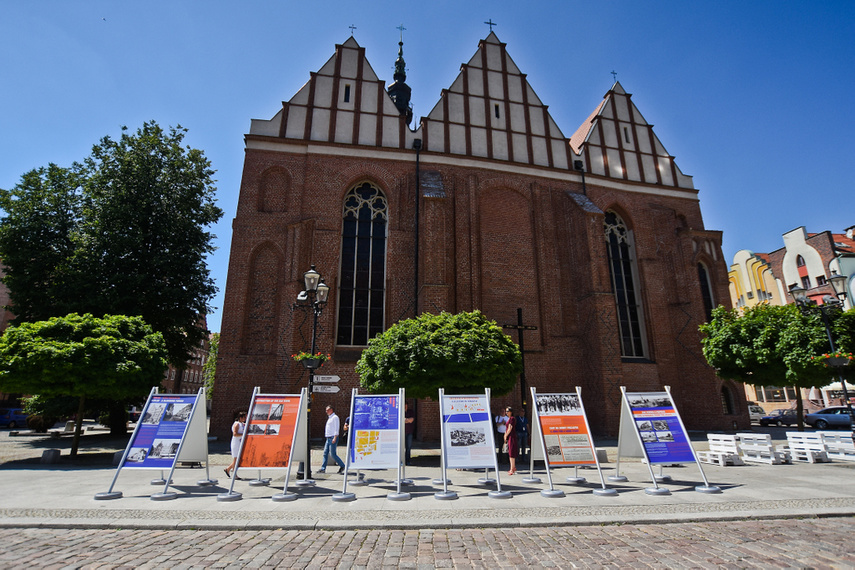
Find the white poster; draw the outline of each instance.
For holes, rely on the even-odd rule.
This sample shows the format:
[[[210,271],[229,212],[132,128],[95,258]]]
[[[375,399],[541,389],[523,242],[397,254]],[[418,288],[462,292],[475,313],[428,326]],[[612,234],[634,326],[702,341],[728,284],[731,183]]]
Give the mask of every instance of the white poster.
[[[444,450],[447,468],[496,468],[496,452],[488,400],[486,395],[468,395],[464,396],[442,395],[441,402],[442,426],[444,438]]]

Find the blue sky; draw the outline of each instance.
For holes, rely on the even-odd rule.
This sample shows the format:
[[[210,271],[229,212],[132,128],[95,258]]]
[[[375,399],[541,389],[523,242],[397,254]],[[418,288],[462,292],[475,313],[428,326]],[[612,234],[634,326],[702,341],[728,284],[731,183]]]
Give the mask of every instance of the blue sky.
[[[208,262],[220,291],[208,327],[219,331],[231,236],[243,162],[243,139],[252,118],[270,118],[352,32],[380,77],[391,84],[400,23],[405,26],[405,55],[416,117],[426,115],[488,32],[487,19],[498,23],[494,30],[568,138],[611,87],[613,70],[684,173],[694,176],[707,229],[724,231],[724,252],[728,265],[739,248],[765,253],[782,247],[781,234],[804,224],[809,231],[840,230],[855,224],[852,169],[855,162],[855,108],[849,99],[855,88],[855,2],[728,1],[708,2],[662,1],[432,1],[412,2],[160,1],[141,2],[42,0],[35,2],[0,1],[0,188],[13,187],[27,170],[53,162],[64,166],[83,159],[103,135],[119,136],[121,124],[135,130],[146,120],[189,128],[187,143],[204,151],[217,171],[218,200],[226,215],[215,228],[218,250]]]

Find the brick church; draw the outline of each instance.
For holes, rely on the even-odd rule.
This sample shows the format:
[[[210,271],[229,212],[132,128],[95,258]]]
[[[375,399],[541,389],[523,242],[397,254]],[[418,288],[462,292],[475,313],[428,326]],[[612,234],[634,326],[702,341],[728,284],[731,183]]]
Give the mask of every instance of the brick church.
[[[705,229],[693,178],[683,174],[621,84],[616,82],[572,136],[565,136],[495,33],[490,32],[427,116],[414,125],[401,43],[391,86],[378,77],[355,39],[350,36],[270,120],[253,120],[248,136],[239,202],[234,222],[213,406],[211,433],[226,436],[234,411],[248,406],[253,387],[269,393],[299,393],[309,375],[290,355],[310,348],[312,314],[295,303],[306,271],[314,264],[331,290],[318,327],[317,348],[333,357],[318,373],[341,376],[340,392],[314,394],[313,435],[321,437],[325,404],[333,404],[343,418],[348,412],[351,389],[359,385],[354,367],[368,339],[402,319],[424,312],[480,310],[501,325],[517,323],[520,308],[525,330],[525,382],[540,392],[569,391],[579,385],[595,433],[617,435],[621,385],[632,391],[671,389],[688,429],[726,429],[749,426],[743,386],[717,378],[702,356],[698,328],[716,304],[728,302],[728,272],[721,250],[721,232]],[[439,439],[438,407],[434,401],[416,401],[417,439]],[[493,406],[521,404],[521,389],[494,399]],[[507,332],[517,342],[518,331]]]

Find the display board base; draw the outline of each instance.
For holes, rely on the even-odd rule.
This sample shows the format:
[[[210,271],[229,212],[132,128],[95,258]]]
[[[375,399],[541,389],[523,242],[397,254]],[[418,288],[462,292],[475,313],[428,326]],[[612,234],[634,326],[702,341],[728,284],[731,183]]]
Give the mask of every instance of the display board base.
[[[434,494],[435,499],[440,500],[454,500],[458,498],[457,493],[452,491],[447,491],[445,492],[438,492]]]
[[[547,498],[560,498],[565,496],[564,490],[556,489],[544,489],[540,491],[540,495]]]
[[[496,479],[494,479],[487,477],[483,477],[485,478],[480,478],[478,479],[478,483],[482,485],[495,485],[496,483]]]
[[[616,490],[608,488],[599,488],[593,490],[593,494],[599,496],[617,496],[618,494]]]
[[[722,492],[720,488],[716,486],[702,485],[700,486],[696,486],[695,489],[696,491],[701,493],[716,494]]]
[[[535,484],[543,482],[540,478],[536,477],[527,477],[520,480],[524,483],[529,484]]]
[[[281,493],[279,494],[275,494],[270,498],[275,502],[287,502],[292,501],[297,499],[297,495],[293,493]]]
[[[217,494],[217,502],[226,502],[237,501],[242,499],[242,494],[237,492],[229,492],[225,493]]]
[[[270,478],[265,478],[263,479],[258,479],[250,480],[248,483],[249,485],[254,487],[259,486],[267,486],[270,484],[271,480]]]
[[[312,479],[297,479],[294,484],[297,486],[301,487],[314,486],[316,485],[316,481]]]
[[[197,483],[198,486],[211,486],[219,484],[217,479],[204,479],[202,480],[198,480]]]
[[[177,498],[177,493],[173,492],[165,492],[161,493],[157,493],[150,496],[150,499],[154,501],[159,501],[172,500]]]
[[[614,482],[627,482],[628,480],[627,476],[621,475],[612,475],[607,477],[608,480]]]
[[[387,494],[387,500],[394,501],[404,501],[412,499],[410,493],[404,492],[399,493],[391,493]]]
[[[444,479],[446,480],[440,479],[433,479],[431,484],[439,486],[446,484],[450,485],[452,480],[448,479]]]
[[[333,494],[331,497],[334,502],[347,502],[354,501],[356,498],[354,493],[340,493],[336,494]]]
[[[568,477],[566,478],[566,482],[570,484],[582,484],[587,482],[585,481],[587,481],[585,477],[580,477],[574,476],[572,477]]]
[[[668,475],[654,475],[654,477],[657,483],[666,482],[670,482],[672,481],[672,477]]]
[[[492,491],[488,492],[488,497],[495,499],[508,499],[512,497],[512,493],[509,491],[500,491]]]
[[[105,492],[97,493],[94,497],[95,500],[109,500],[121,498],[123,495],[121,491],[113,491],[111,492]]]
[[[155,486],[162,485],[166,485],[166,480],[161,478],[162,479],[154,479],[150,481],[150,485]],[[170,479],[169,484],[171,485],[173,484],[173,480]]]
[[[415,482],[411,479],[403,478],[405,479],[401,479],[400,484],[403,486],[413,486]]]
[[[664,487],[653,487],[645,489],[645,493],[649,495],[671,495],[670,490]]]

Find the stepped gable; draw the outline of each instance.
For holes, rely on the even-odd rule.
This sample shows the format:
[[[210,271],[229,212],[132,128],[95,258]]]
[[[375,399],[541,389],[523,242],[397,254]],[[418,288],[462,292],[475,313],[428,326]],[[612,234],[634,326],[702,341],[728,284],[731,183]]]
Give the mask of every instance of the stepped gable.
[[[507,52],[505,44],[500,42],[495,33],[491,32],[480,44],[471,60],[461,66],[461,72],[449,88],[442,91],[440,101],[421,122],[421,133],[426,151],[492,159],[563,169],[568,169],[573,162],[567,140],[543,104]]]
[[[309,80],[282,108],[271,120],[252,120],[250,135],[256,135],[306,141],[361,145],[404,149],[408,131],[405,120],[386,91],[384,82],[380,80],[365,57],[365,51],[351,35],[343,44],[337,45],[334,55],[316,72],[312,73]]]
[[[570,144],[574,153],[582,154],[588,172],[606,177],[690,189],[694,188],[692,177],[683,174],[654,132],[653,125],[648,124],[619,82],[615,83],[594,111],[570,138]]]

